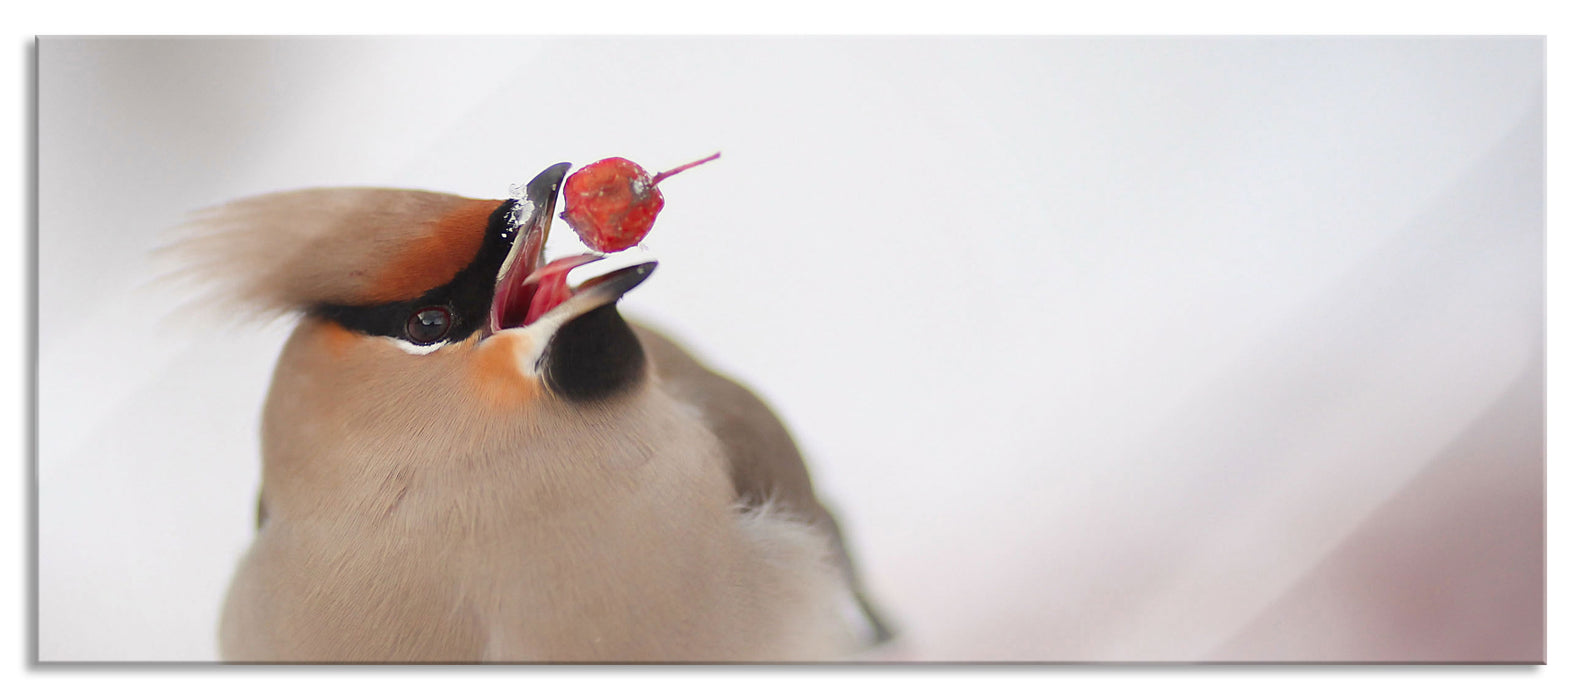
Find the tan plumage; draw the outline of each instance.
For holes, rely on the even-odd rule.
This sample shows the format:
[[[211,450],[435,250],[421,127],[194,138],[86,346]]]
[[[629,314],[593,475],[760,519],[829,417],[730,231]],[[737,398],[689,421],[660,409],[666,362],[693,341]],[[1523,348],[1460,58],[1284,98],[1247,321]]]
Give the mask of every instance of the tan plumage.
[[[636,281],[587,283],[570,299],[526,327],[479,331],[414,353],[411,343],[346,326],[340,319],[376,318],[442,281],[476,274],[468,260],[485,257],[490,216],[503,202],[406,191],[357,189],[273,194],[210,211],[202,219],[208,233],[185,248],[199,266],[224,281],[230,298],[265,309],[303,313],[282,352],[263,415],[263,475],[258,537],[238,569],[221,616],[221,652],[226,660],[413,662],[834,660],[889,635],[863,600],[834,520],[816,498],[802,458],[778,419],[751,392],[705,368],[674,343],[648,328],[626,329],[612,305]],[[551,187],[521,234],[543,235],[557,189]],[[872,629],[855,629],[842,614],[854,600],[870,617]],[[612,379],[599,373],[607,354],[612,367],[632,358],[630,378]],[[476,318],[476,310],[456,301],[456,318]],[[352,315],[336,316],[345,304],[361,304]]]

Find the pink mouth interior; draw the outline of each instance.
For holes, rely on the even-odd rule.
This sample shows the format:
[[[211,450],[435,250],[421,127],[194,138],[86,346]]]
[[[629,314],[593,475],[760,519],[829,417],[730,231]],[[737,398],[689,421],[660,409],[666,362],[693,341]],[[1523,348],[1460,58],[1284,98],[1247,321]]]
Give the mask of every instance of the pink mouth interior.
[[[600,255],[584,254],[567,256],[540,266],[535,265],[541,254],[542,242],[529,241],[503,278],[498,282],[491,310],[491,325],[494,330],[524,327],[534,322],[575,294],[567,280],[569,273],[579,266],[602,259]]]

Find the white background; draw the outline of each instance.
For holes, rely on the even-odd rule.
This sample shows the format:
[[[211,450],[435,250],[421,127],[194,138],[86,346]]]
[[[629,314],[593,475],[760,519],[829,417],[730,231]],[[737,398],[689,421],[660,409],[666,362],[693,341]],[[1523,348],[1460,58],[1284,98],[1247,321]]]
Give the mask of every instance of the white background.
[[[498,198],[549,163],[622,155],[659,170],[721,149],[725,158],[665,183],[668,205],[650,241],[661,270],[623,303],[761,391],[796,432],[826,497],[842,516],[876,596],[902,629],[907,658],[961,660],[1541,659],[1544,43],[1533,39],[463,39],[411,40],[42,40],[39,48],[38,654],[41,660],[210,660],[220,595],[250,533],[257,474],[255,425],[270,366],[288,325],[237,328],[170,316],[180,297],[148,283],[156,269],[147,253],[191,209],[269,190],[320,185],[389,185]]]

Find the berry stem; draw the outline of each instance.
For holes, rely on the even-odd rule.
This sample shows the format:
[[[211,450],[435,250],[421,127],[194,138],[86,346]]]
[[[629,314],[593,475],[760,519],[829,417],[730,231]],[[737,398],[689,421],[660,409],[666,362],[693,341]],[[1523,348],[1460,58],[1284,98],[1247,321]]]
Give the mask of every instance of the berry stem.
[[[686,170],[721,157],[721,153],[717,152],[712,155],[699,160],[688,163],[657,174],[652,178],[652,182],[656,185],[664,179]]]

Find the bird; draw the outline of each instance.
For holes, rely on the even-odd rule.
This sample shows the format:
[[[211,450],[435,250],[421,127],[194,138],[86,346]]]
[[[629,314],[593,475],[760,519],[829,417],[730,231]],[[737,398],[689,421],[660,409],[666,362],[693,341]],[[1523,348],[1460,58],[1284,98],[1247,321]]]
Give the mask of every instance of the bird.
[[[223,603],[218,634],[221,660],[246,663],[753,663],[842,661],[887,643],[895,633],[866,593],[836,519],[814,490],[806,462],[783,422],[752,390],[706,365],[677,340],[620,314],[617,303],[659,266],[653,259],[570,285],[569,272],[604,257],[588,253],[546,261],[545,246],[569,163],[558,162],[503,199],[479,199],[423,190],[353,187],[299,189],[254,196],[197,212],[177,250],[231,312],[296,318],[275,365],[260,424],[262,472],[253,540],[237,565]]]

